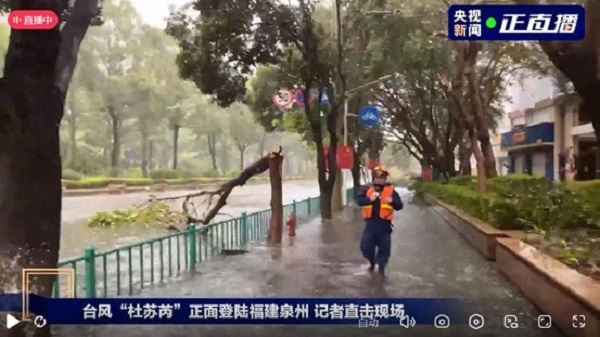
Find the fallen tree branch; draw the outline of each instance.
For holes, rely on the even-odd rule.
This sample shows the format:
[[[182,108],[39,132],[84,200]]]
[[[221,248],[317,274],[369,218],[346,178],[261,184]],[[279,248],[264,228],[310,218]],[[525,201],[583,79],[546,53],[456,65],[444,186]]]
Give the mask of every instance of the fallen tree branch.
[[[272,151],[246,168],[236,177],[223,183],[215,190],[197,192],[179,196],[160,198],[155,200],[171,200],[184,199],[182,206],[182,210],[187,219],[187,224],[201,224],[205,225],[210,223],[218,214],[224,214],[219,212],[227,203],[227,199],[235,187],[242,186],[246,184],[248,180],[257,175],[266,172],[269,168],[269,158],[274,155],[280,155],[282,152],[282,148],[280,145],[277,150]],[[197,197],[205,196],[208,199],[206,212],[202,218],[199,218],[191,215],[189,205],[191,199]],[[217,200],[214,206],[212,201],[217,196]]]

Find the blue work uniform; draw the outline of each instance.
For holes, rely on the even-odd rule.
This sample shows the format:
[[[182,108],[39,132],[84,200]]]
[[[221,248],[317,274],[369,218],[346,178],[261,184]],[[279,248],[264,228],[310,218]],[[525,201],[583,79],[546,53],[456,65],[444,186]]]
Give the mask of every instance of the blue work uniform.
[[[391,254],[391,240],[393,212],[403,209],[402,200],[391,184],[385,185],[371,185],[363,186],[356,198],[357,204],[363,208],[363,215],[365,222],[365,226],[361,237],[360,248],[363,255],[371,265],[371,270],[377,263],[382,274]],[[391,204],[384,204],[382,208],[381,198],[390,195],[392,199]],[[373,201],[370,200],[370,196],[375,191],[381,193],[381,197]]]

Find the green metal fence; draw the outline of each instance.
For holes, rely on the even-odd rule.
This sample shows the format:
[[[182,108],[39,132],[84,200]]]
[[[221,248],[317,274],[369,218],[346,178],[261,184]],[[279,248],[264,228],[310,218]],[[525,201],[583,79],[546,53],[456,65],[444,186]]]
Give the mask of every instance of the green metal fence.
[[[271,216],[271,210],[265,210],[247,214],[243,212],[240,217],[207,225],[189,225],[185,231],[174,233],[106,251],[98,251],[92,246],[85,248],[83,256],[59,262],[59,268],[74,268],[75,280],[75,297],[110,297],[139,294],[144,288],[163,284],[179,278],[194,271],[199,263],[221,254],[223,249],[242,249],[257,242],[263,241],[266,237]],[[296,215],[299,224],[320,213],[320,197],[314,197],[284,205],[284,219],[293,211]],[[66,289],[67,281],[59,279],[54,286],[54,296],[59,298]]]

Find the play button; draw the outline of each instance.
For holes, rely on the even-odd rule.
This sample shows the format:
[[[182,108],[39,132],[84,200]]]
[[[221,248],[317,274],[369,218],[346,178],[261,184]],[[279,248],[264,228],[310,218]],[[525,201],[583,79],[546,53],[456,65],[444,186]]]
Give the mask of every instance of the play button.
[[[8,329],[10,329],[19,324],[20,322],[17,318],[10,314],[7,314],[6,319],[6,325]]]

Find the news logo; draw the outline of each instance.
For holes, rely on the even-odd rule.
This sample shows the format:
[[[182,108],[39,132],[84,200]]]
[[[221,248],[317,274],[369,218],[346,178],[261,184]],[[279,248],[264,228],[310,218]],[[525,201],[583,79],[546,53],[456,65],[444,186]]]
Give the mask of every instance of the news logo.
[[[448,15],[448,36],[450,40],[466,41],[470,40],[489,41],[513,40],[520,41],[545,40],[583,40],[585,36],[585,8],[579,5],[454,5],[449,8]]]

